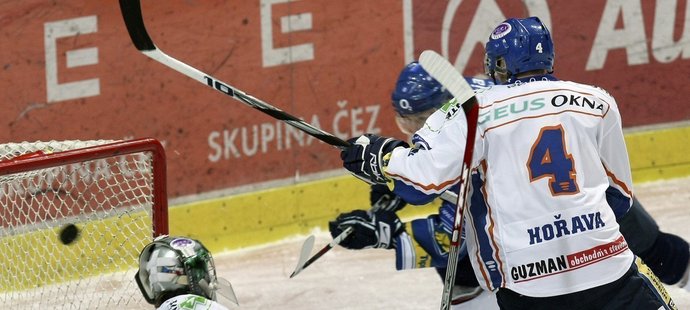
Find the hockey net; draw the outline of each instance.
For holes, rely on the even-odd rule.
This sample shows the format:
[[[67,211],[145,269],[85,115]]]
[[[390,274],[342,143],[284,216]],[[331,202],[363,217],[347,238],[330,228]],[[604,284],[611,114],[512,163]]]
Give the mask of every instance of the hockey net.
[[[165,156],[161,144],[152,138],[126,141],[69,141],[29,142],[0,144],[0,264],[4,267],[0,279],[0,302],[5,309],[123,309],[150,308],[144,301],[134,280],[140,250],[156,236],[168,233]],[[60,229],[69,224],[75,224],[81,233],[71,244],[63,244],[58,237]]]

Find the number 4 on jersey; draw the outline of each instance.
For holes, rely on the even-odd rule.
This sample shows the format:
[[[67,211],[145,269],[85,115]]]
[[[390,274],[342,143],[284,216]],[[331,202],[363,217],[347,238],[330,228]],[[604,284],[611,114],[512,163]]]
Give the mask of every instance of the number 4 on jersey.
[[[547,127],[542,128],[537,139],[533,144],[527,164],[531,181],[533,182],[543,178],[548,178],[551,192],[553,196],[575,194],[579,191],[576,181],[576,177],[572,155],[567,153],[565,146],[565,139],[563,127],[559,126]]]

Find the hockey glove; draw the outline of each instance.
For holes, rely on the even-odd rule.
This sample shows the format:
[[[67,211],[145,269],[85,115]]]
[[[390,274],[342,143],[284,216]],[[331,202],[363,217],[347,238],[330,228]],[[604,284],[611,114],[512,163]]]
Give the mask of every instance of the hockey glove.
[[[383,168],[387,165],[383,161],[384,156],[389,153],[395,148],[401,146],[408,147],[407,143],[403,141],[379,136],[371,134],[367,134],[348,140],[351,145],[341,152],[341,158],[343,161],[343,167],[359,178],[374,184],[384,184],[388,181],[383,172]]]
[[[370,202],[373,210],[380,210],[391,211],[395,212],[402,209],[407,203],[400,197],[390,191],[387,185],[376,184],[370,187]]]
[[[353,226],[354,231],[339,244],[342,246],[349,249],[380,248],[390,249],[395,247],[394,240],[400,233],[404,231],[404,225],[394,212],[386,211],[381,211],[373,212],[361,210],[355,210],[348,213],[344,213],[338,216],[335,221],[329,222],[329,229],[331,234],[334,238],[341,234],[343,230]]]

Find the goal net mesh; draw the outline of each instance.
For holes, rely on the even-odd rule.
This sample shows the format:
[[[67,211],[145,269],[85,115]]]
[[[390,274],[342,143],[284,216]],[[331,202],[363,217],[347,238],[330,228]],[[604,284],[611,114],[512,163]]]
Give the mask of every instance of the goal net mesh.
[[[153,138],[127,141],[43,141],[0,144],[0,263],[4,268],[0,280],[0,303],[7,309],[123,309],[150,308],[143,299],[133,278],[136,271],[139,251],[157,235],[167,233],[167,205],[165,198],[165,166],[162,148]],[[64,245],[59,238],[61,228],[69,224],[76,225],[80,232],[73,242]]]

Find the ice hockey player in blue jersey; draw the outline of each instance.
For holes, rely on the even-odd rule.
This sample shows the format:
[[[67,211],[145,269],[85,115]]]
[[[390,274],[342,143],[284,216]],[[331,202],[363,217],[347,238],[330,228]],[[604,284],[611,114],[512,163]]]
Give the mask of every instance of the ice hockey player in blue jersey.
[[[454,216],[454,204],[443,200],[437,214],[406,223],[406,227],[389,242],[384,242],[390,248],[395,248],[396,268],[400,270],[419,268],[435,267],[442,279],[444,278],[448,258],[447,249]],[[396,113],[395,120],[400,131],[406,135],[412,144],[416,143],[415,132],[422,128],[427,118],[434,112],[452,99],[451,94],[425,71],[418,62],[412,62],[404,67],[400,73],[391,96],[392,105]],[[377,218],[373,223],[381,225],[387,220],[396,221],[395,212],[405,207],[406,203],[398,196],[394,194],[384,185],[371,185],[370,199],[374,213],[361,210],[341,214],[330,226],[332,235],[336,236],[345,228],[357,222],[355,218],[372,223],[371,217]],[[452,305],[462,305],[462,309],[497,309],[494,297],[480,288],[475,277],[465,251],[463,251],[459,264],[459,270],[453,291]],[[475,89],[484,89],[494,84],[491,80],[478,77],[466,77],[467,82]],[[376,239],[365,239],[360,236],[347,239],[340,245],[352,249],[357,248],[365,243],[359,241]],[[362,233],[362,226],[354,225],[356,234]],[[474,299],[482,293],[487,295]]]
[[[211,254],[200,241],[189,238],[163,235],[158,237],[152,242],[144,247],[139,256],[139,270],[135,276],[135,280],[146,301],[161,310],[229,310],[230,305],[237,305],[237,300],[230,284],[227,280],[217,277],[215,268]],[[217,300],[223,300],[222,304]]]

